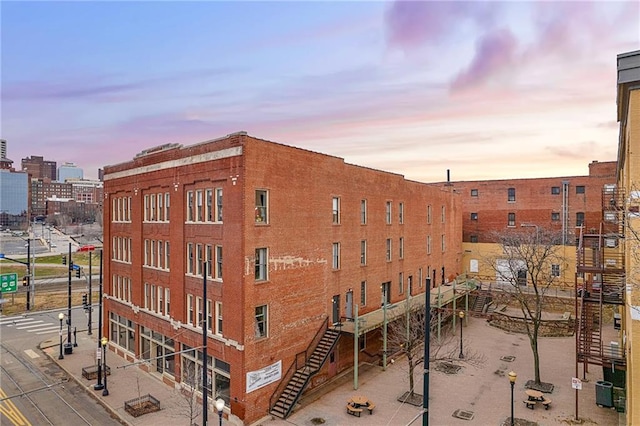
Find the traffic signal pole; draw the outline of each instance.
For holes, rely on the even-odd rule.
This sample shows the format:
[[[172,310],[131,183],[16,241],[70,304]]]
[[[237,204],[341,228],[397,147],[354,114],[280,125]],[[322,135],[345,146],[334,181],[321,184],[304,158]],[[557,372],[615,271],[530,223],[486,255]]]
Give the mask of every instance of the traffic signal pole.
[[[65,354],[71,354],[73,351],[73,346],[71,342],[71,319],[72,311],[71,307],[72,301],[71,297],[72,295],[72,275],[73,263],[71,260],[71,250],[73,244],[69,243],[68,248],[68,302],[67,325],[67,342],[65,345]]]
[[[92,335],[92,253],[93,252],[89,251],[89,268],[88,291],[88,335]]]
[[[29,237],[27,240],[27,260],[26,264],[27,270],[27,282],[26,305],[26,309],[28,312],[31,308],[31,284],[36,280],[32,280],[31,273],[31,240]]]

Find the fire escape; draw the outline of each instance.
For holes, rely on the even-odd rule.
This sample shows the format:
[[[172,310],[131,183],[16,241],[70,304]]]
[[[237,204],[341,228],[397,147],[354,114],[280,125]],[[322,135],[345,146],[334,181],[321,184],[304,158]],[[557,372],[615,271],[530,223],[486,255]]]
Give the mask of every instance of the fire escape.
[[[578,241],[577,254],[576,292],[577,332],[576,342],[577,362],[582,363],[586,372],[589,364],[609,367],[613,369],[626,370],[625,349],[610,342],[602,344],[603,310],[606,305],[624,305],[625,269],[624,235],[625,219],[625,194],[622,188],[605,187],[602,196],[602,207],[603,217],[599,228],[590,228],[588,231],[581,227]]]

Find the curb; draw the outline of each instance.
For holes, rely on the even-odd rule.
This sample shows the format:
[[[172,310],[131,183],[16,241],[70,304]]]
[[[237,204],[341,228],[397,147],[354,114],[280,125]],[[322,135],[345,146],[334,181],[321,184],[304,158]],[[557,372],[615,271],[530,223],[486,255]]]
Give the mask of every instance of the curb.
[[[121,417],[119,413],[115,410],[94,392],[92,385],[88,386],[78,380],[78,378],[60,364],[56,362],[53,356],[44,350],[59,345],[59,341],[52,345],[48,346],[43,346],[53,341],[51,338],[40,343],[39,348],[47,357],[51,361],[64,371],[68,378],[80,386],[88,395],[102,406],[106,411],[110,413],[111,418],[117,421],[124,426],[134,426]]]

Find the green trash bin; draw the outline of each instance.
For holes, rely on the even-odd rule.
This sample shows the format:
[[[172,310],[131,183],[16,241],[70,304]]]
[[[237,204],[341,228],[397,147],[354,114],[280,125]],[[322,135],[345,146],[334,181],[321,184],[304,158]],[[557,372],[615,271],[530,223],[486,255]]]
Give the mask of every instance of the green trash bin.
[[[613,385],[611,382],[603,381],[597,381],[595,386],[596,392],[596,404],[600,407],[605,407],[610,408],[614,406],[613,401]]]

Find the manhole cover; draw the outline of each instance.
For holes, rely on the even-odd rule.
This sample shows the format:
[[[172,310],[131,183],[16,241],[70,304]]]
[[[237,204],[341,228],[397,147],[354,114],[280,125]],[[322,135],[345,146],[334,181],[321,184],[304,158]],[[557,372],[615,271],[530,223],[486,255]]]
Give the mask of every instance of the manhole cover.
[[[502,359],[500,360],[507,362],[512,362],[517,358],[514,356],[504,356],[500,358]]]
[[[462,410],[458,409],[451,415],[454,417],[459,418],[465,420],[472,420],[475,414],[471,411]]]

